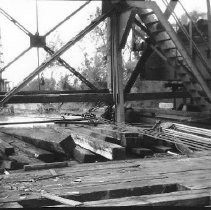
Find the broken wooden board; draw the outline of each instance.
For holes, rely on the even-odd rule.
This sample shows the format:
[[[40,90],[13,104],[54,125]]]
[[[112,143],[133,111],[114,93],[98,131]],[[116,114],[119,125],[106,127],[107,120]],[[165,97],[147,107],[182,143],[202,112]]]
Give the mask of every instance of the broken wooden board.
[[[62,204],[70,206],[75,207],[82,205],[83,203],[76,201],[68,199],[67,199],[57,196],[56,195],[43,192],[42,195],[42,197],[44,197],[51,200],[58,202]]]
[[[2,169],[11,170],[18,169],[17,163],[18,164],[16,161],[8,160],[1,160],[0,162],[0,166]]]
[[[90,151],[83,148],[77,145],[74,149],[73,154],[74,159],[81,163],[89,163],[96,162],[98,159],[97,155],[91,152]]]
[[[116,144],[120,144],[120,141],[119,140],[106,135],[100,134],[102,133],[92,128],[92,126],[90,126],[71,124],[70,126],[70,124],[67,126],[62,126],[63,128],[68,130],[68,129],[75,132],[76,131],[81,134],[95,138],[99,140],[101,140],[112,143]],[[55,130],[60,129],[55,126],[53,126]],[[52,127],[50,124],[48,127]]]
[[[4,139],[0,137],[0,150],[6,155],[12,155],[14,153],[14,149],[13,146],[11,146],[8,142],[4,141]]]
[[[60,132],[59,130],[55,130],[52,128],[41,128],[36,127],[32,128],[20,128],[22,129],[16,128],[1,128],[0,131],[4,133],[8,134],[16,138],[22,139],[21,140],[34,145],[39,148],[52,152],[63,154],[65,154],[69,156],[71,155],[75,146],[74,142],[73,142],[69,131],[60,129]]]
[[[115,199],[107,199],[98,201],[94,201],[86,202],[85,201],[84,206],[100,207],[113,206],[186,206],[190,207],[190,206],[194,207],[199,206],[205,206],[209,204],[210,197],[209,195],[209,191],[205,192],[201,190],[202,191],[193,191],[189,192],[185,191],[184,192],[180,191],[178,192],[166,193],[155,195],[134,196]]]
[[[43,163],[42,161],[35,158],[29,156],[21,151],[17,148],[15,148],[15,152],[14,154],[10,156],[6,156],[5,154],[0,153],[0,154],[2,161],[2,167],[7,169],[10,170],[14,170],[23,168],[24,165],[39,163]]]
[[[53,163],[44,163],[29,165],[25,165],[24,168],[25,171],[39,170],[46,169],[58,168],[67,167],[68,165],[68,163],[66,162],[55,162]]]
[[[99,155],[100,155],[110,160],[118,160],[125,159],[125,148],[122,147],[116,144],[110,143],[87,136],[80,134],[77,133],[72,131],[71,134],[71,136],[74,142],[78,145]]]
[[[0,138],[4,139],[5,140],[14,147],[17,148],[24,153],[30,156],[31,157],[39,159],[45,162],[52,162],[61,159],[61,157],[56,157],[59,156],[50,152],[36,147],[31,144],[24,142],[16,138],[3,133],[0,133]]]
[[[102,128],[98,127],[94,127],[93,130],[99,132],[103,135],[107,136],[111,138],[116,139],[119,141],[119,145],[126,147],[137,147],[141,146],[141,138],[137,132],[123,131],[116,130],[118,129],[112,130],[111,128],[103,127]]]

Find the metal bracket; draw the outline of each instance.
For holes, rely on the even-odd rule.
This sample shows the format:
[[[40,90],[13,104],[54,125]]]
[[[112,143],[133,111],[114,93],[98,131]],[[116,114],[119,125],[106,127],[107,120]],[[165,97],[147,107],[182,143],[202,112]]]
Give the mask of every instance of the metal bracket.
[[[40,35],[36,33],[35,35],[30,35],[30,46],[33,47],[43,47],[43,49],[46,45],[46,36],[38,36]]]

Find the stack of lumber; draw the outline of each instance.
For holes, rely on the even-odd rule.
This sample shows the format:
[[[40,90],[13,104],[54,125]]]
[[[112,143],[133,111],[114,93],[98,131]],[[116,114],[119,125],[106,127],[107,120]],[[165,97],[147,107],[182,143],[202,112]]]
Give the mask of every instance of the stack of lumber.
[[[39,149],[31,149],[31,144],[30,146],[26,145],[22,142],[5,134],[1,133],[0,134],[0,163],[1,173],[5,170],[12,170],[21,168],[25,165],[30,164],[40,163],[44,162],[38,158],[46,158],[47,152],[48,151],[39,151]],[[28,152],[26,154],[24,150]],[[35,154],[37,155],[35,158]],[[30,152],[34,151],[33,152],[33,153]]]
[[[144,131],[143,138],[143,143],[146,147],[150,147],[154,148],[154,151],[164,150],[168,153],[174,154],[173,153],[171,152],[176,152],[175,154],[179,154],[188,155],[188,156],[193,155],[194,152],[199,151],[210,151],[211,149],[211,133],[210,129],[207,129],[190,126],[182,124],[174,123],[170,122],[166,122],[160,124],[156,127],[152,129],[147,129]]]
[[[23,150],[28,154],[32,154],[41,160],[47,162],[52,162],[59,161],[59,157],[64,157],[68,160],[73,158],[79,162],[91,162],[111,160],[118,160],[125,159],[125,148],[119,145],[105,140],[103,136],[95,136],[89,135],[85,132],[81,132],[81,130],[74,129],[72,130],[60,127],[55,125],[44,128],[45,127],[22,128],[1,128],[2,135],[9,136],[14,140],[7,142],[16,147],[20,147],[21,151]]]
[[[128,126],[120,127],[109,124],[102,124],[104,125],[93,126],[95,127],[88,126],[70,125],[65,129],[69,129],[72,131],[78,131],[78,133],[94,138],[96,138],[100,140],[114,144],[119,145],[125,149],[125,154],[127,159],[134,158],[143,158],[147,156],[152,156],[155,152],[150,147],[146,148],[143,144],[143,132],[145,128],[145,126],[141,127],[132,126]]]
[[[68,126],[60,124],[55,124],[44,127],[23,127],[19,128],[15,127],[4,127],[0,128],[0,138],[2,139],[2,143],[0,141],[0,148],[2,144],[2,152],[4,153],[4,159],[8,161],[15,156],[18,158],[19,156],[23,157],[25,156],[28,161],[22,160],[18,160],[15,162],[20,162],[21,168],[25,165],[58,162],[75,160],[80,163],[84,163],[99,162],[111,160],[122,160],[126,159],[151,157],[157,153],[167,153],[173,149],[167,145],[154,143],[152,144],[145,132],[146,128],[144,127],[126,126],[122,127],[106,124],[102,124],[97,126],[70,124]],[[3,142],[7,142],[7,146],[3,147]],[[34,160],[27,159],[28,156]],[[12,150],[16,152],[13,154]]]
[[[171,141],[175,143],[180,145],[180,144],[185,146],[193,150],[203,151],[204,150],[211,150],[211,130],[190,126],[185,125],[176,123],[163,123],[162,125],[161,123],[162,132],[162,136],[169,139],[168,141]]]
[[[64,147],[68,145],[67,141],[64,135],[59,137],[64,139],[58,139],[58,144],[53,142],[51,143],[47,140],[51,137],[49,132],[48,136],[49,138],[46,138],[47,134],[42,136],[43,142],[39,139],[36,140],[35,136],[40,136],[39,129],[40,128],[2,128],[2,132],[0,132],[0,167],[2,172],[5,170],[11,170],[23,168],[25,165],[44,164],[48,167],[48,163],[53,163],[61,161],[69,160],[67,154],[58,152],[63,149],[59,147],[59,143]],[[7,130],[6,129],[10,130],[9,134],[6,132],[3,133],[3,129]],[[19,135],[25,132],[24,136]],[[36,130],[39,132],[35,135]],[[56,135],[55,138],[59,138]],[[34,142],[33,140],[34,137]]]

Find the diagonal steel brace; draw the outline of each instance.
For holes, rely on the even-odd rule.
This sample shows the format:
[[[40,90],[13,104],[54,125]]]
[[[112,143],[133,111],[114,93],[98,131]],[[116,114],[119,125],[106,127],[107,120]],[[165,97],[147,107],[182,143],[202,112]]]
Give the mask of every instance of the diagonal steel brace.
[[[82,75],[72,67],[65,61],[61,58],[59,57],[58,56],[57,61],[66,68],[77,77],[89,87],[89,88],[94,89],[96,90],[97,88]],[[51,55],[53,55],[55,52],[51,49],[49,47],[45,46],[44,49],[47,52]]]
[[[113,8],[106,13],[101,15],[94,20],[83,30],[71,40],[64,45],[61,49],[56,52],[48,59],[44,62],[32,72],[29,76],[25,78],[23,82],[21,82],[18,86],[14,88],[6,94],[6,95],[0,102],[0,106],[2,106],[13,96],[21,89],[27,84],[38,74],[43,71],[46,67],[60,56],[67,50],[77,42],[82,39],[85,35],[98,25],[98,24],[104,20],[110,15],[113,10]]]

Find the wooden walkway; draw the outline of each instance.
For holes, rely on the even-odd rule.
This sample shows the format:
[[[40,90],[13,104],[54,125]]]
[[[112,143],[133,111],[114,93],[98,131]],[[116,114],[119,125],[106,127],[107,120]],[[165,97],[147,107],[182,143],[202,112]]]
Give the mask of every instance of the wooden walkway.
[[[60,206],[65,203],[62,199],[67,200],[74,206],[74,203],[81,206],[174,206],[209,206],[211,201],[211,156],[207,155],[202,157],[182,158],[158,159],[159,160],[142,159],[136,159],[116,161],[112,161],[100,163],[90,163],[74,165],[64,168],[45,170],[40,170],[25,172],[23,170],[13,171],[8,175],[0,175],[1,182],[0,193],[0,208],[13,207],[31,207]],[[43,196],[43,192],[52,195],[50,199]],[[61,202],[54,198],[60,196]]]

